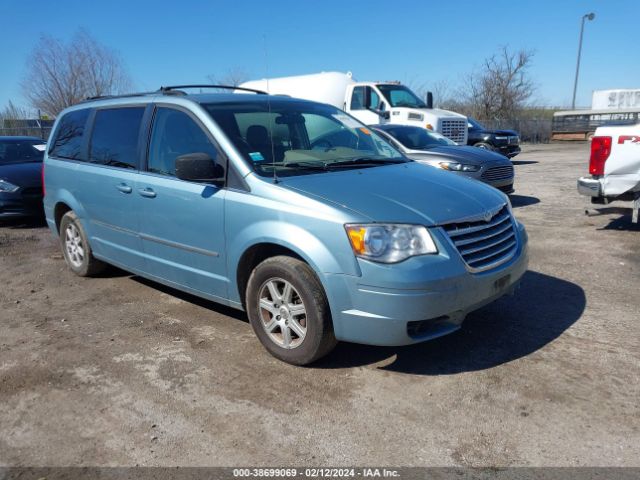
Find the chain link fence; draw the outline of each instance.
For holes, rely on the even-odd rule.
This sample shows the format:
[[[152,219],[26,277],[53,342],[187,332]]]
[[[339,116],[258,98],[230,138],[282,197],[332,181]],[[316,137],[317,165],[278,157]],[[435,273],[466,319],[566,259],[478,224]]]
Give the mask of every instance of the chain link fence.
[[[27,128],[19,127],[17,128],[0,128],[0,136],[29,136],[41,138],[46,141],[48,138],[51,131],[52,127],[43,127]]]

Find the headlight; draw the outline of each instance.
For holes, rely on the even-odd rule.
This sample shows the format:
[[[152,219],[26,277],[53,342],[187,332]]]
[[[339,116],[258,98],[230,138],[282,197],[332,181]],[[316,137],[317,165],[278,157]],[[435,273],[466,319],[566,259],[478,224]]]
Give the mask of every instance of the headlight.
[[[437,248],[427,228],[423,226],[402,224],[350,224],[345,226],[354,254],[359,257],[382,263],[397,263],[413,256],[437,253]]]
[[[440,162],[439,165],[442,169],[453,171],[472,172],[477,172],[481,167],[477,165],[465,164],[454,162]]]
[[[498,140],[508,140],[508,137],[506,136],[496,136],[495,139]]]
[[[13,193],[17,191],[20,187],[13,184],[7,181],[0,179],[0,192],[3,193]]]

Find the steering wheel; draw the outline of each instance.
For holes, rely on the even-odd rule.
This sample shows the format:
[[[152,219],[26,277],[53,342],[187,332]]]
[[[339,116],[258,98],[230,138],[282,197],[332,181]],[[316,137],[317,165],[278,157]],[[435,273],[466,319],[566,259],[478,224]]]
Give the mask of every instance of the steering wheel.
[[[311,144],[311,148],[314,149],[323,149],[326,151],[328,151],[335,147],[334,146],[329,140],[325,139],[319,139]]]

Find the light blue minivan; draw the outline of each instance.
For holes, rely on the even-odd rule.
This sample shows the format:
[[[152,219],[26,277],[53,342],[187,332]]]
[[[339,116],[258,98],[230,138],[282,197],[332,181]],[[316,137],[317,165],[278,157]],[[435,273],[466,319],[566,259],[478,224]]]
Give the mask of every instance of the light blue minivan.
[[[61,112],[48,143],[44,164],[45,210],[49,228],[59,237],[66,262],[72,271],[81,276],[97,275],[108,263],[154,281],[246,311],[256,335],[271,354],[291,364],[307,364],[327,354],[339,340],[376,345],[404,345],[431,339],[457,330],[468,313],[514,290],[527,267],[527,236],[524,228],[513,216],[508,197],[492,187],[408,160],[390,144],[350,116],[332,106],[258,92],[187,94],[189,86],[163,88],[153,93],[92,99]]]

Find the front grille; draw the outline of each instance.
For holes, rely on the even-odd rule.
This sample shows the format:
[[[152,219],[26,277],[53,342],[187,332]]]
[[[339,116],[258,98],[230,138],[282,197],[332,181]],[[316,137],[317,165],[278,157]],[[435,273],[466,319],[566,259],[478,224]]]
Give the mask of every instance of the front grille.
[[[467,122],[464,120],[442,120],[442,134],[446,137],[457,143],[461,144],[465,144],[465,135],[467,127]]]
[[[480,221],[446,224],[443,228],[466,263],[472,271],[482,271],[494,268],[512,258],[517,249],[517,239],[513,221],[506,205],[488,221]]]
[[[481,178],[485,180],[492,181],[499,180],[512,179],[514,176],[514,167],[510,165],[506,166],[492,167],[482,173]]]

